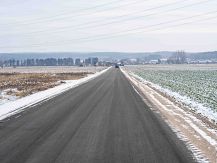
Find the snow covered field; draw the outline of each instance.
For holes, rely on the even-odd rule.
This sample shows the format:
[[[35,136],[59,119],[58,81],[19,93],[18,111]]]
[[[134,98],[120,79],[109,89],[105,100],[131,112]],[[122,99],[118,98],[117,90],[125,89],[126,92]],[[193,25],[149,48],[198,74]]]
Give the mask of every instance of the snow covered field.
[[[213,120],[217,121],[217,65],[146,65],[144,66],[126,66],[125,69],[138,76],[145,82],[150,84],[154,87],[162,92],[183,103],[197,112]]]
[[[73,80],[65,81],[66,82],[53,88],[48,89],[43,91],[38,92],[33,94],[19,99],[15,99],[15,101],[7,101],[6,103],[2,104],[0,104],[0,120],[20,112],[26,108],[26,107],[34,105],[43,101],[51,98],[56,96],[61,93],[75,87],[88,81],[100,75],[108,70],[110,68],[105,69],[104,67],[104,70],[100,71],[97,71],[96,73],[88,75],[88,76],[77,80]],[[5,93],[3,92],[2,92],[3,94]]]

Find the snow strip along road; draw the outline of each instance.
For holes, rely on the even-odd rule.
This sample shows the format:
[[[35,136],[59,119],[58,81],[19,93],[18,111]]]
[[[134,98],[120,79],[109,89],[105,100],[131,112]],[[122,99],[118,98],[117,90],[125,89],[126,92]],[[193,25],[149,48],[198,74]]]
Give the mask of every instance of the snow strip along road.
[[[92,80],[41,103],[25,110],[4,120],[0,125],[0,163],[76,163],[80,162],[83,163],[126,163],[149,162],[162,163],[195,162],[191,153],[185,145],[159,116],[149,109],[142,99],[136,92],[130,83],[119,69],[111,68],[111,69]]]
[[[110,68],[108,68],[106,69],[101,71],[94,74],[90,74],[86,77],[76,80],[71,80],[65,81],[66,83],[44,91],[41,91],[37,93],[24,97],[15,101],[13,101],[0,105],[0,120],[4,119],[10,116],[18,113],[34,105],[36,105],[39,103],[54,97],[66,91],[82,84],[91,80],[105,72]]]

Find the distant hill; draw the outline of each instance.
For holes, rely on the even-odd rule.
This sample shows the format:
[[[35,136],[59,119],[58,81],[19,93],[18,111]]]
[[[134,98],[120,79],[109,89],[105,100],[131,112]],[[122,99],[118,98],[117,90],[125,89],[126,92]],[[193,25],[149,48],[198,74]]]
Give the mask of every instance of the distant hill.
[[[109,58],[116,59],[136,58],[147,58],[145,57],[158,58],[167,57],[171,55],[174,52],[158,52],[154,53],[142,52],[134,53],[116,52],[92,52],[88,53],[72,52],[56,52],[38,53],[30,52],[28,53],[0,53],[0,58],[1,60],[14,59],[18,59],[20,60],[25,59],[29,59],[42,58],[40,59],[49,58],[65,58],[69,57],[74,58],[80,58],[97,57],[103,59]]]
[[[217,59],[217,51],[213,51],[215,52],[208,52],[194,53],[188,53],[187,56],[189,59],[196,60],[208,60]]]
[[[34,59],[39,58],[43,59],[48,58],[69,58],[67,57],[74,58],[82,58],[80,59],[91,57],[97,57],[101,59],[120,59],[137,58],[141,58],[149,60],[163,58],[167,58],[171,56],[174,52],[172,51],[161,51],[159,52],[137,52],[133,53],[119,52],[93,52],[87,53],[89,52],[84,53],[78,52],[47,52],[45,53],[39,52],[11,53],[0,53],[0,60],[16,59],[20,60],[25,59]],[[204,60],[217,59],[217,51],[212,51],[214,52],[206,52],[190,53],[186,53],[187,57],[193,60]]]

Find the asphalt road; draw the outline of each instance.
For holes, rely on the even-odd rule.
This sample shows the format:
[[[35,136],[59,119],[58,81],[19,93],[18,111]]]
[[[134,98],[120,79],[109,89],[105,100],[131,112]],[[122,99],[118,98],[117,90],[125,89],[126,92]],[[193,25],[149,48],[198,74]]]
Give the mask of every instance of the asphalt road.
[[[50,100],[33,107],[27,109],[23,112],[8,119],[6,119],[0,123],[0,163],[84,163],[88,162],[93,163],[141,163],[145,162],[156,163],[169,163],[184,162],[182,163],[194,162],[190,153],[182,142],[175,135],[161,118],[149,109],[138,94],[134,90],[132,86],[119,69],[112,68],[102,75],[91,81],[64,93]]]

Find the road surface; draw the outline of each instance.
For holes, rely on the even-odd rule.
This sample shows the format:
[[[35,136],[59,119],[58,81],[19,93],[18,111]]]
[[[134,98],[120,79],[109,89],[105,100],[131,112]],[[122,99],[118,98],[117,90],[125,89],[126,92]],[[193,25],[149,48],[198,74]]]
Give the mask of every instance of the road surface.
[[[4,120],[0,124],[0,163],[87,163],[137,163],[150,162],[159,163],[194,162],[190,153],[185,146],[162,120],[146,106],[142,99],[134,90],[130,83],[119,69],[112,68],[104,74],[89,82],[68,91],[54,98],[40,104],[27,109],[23,112]]]

